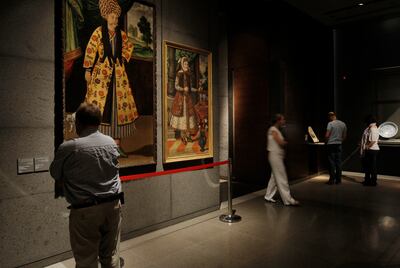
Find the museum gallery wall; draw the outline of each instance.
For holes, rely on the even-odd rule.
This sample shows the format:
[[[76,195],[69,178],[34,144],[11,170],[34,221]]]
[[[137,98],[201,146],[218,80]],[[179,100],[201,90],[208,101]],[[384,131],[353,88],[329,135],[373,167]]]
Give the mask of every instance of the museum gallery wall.
[[[156,133],[157,108],[156,63],[155,6],[146,2],[127,0],[118,0],[121,11],[118,21],[121,34],[116,30],[114,35],[103,29],[107,27],[107,17],[100,12],[98,0],[63,1],[63,18],[62,29],[56,29],[61,33],[62,43],[58,71],[62,73],[62,95],[58,103],[56,97],[56,110],[62,110],[62,122],[56,122],[62,130],[57,134],[59,143],[76,137],[74,112],[82,102],[96,103],[102,111],[102,121],[100,131],[114,138],[119,147],[120,155],[119,161],[121,168],[155,164],[157,160],[157,135],[163,135],[163,163],[213,157],[212,106],[212,84],[211,53],[205,50],[171,42],[164,41],[163,56],[163,84],[162,93],[163,133]]]

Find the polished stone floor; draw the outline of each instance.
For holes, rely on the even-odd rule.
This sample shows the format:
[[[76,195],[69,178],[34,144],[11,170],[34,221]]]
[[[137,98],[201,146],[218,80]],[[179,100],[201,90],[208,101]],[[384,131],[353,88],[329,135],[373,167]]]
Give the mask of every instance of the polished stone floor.
[[[234,199],[234,207],[242,218],[239,223],[227,224],[220,221],[219,216],[227,211],[225,207],[218,211],[123,242],[121,248],[126,268],[158,268],[217,267],[320,268],[336,267],[341,268],[389,268],[400,267],[400,180],[378,180],[378,187],[365,187],[360,184],[361,178],[354,176],[346,176],[341,185],[326,185],[327,176],[320,176],[291,186],[292,195],[301,202],[301,207],[288,207],[279,202],[275,204],[263,202],[264,190]],[[51,268],[74,267],[73,259],[50,266]]]

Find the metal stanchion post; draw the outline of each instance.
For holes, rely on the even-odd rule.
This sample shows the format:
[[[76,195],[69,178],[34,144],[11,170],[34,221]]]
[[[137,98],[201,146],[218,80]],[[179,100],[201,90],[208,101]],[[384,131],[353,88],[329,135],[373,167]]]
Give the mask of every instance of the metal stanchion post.
[[[221,215],[219,219],[224,222],[232,223],[237,222],[238,222],[242,219],[241,218],[239,215],[235,215],[236,210],[233,210],[232,207],[231,183],[231,179],[232,163],[230,158],[229,160],[228,180],[228,215],[224,215],[226,214]]]

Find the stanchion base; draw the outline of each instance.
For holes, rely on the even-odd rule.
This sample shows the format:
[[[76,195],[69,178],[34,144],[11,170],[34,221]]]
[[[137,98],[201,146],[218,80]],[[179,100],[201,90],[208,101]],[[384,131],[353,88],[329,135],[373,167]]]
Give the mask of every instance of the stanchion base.
[[[225,222],[232,223],[241,221],[241,217],[238,215],[233,214],[231,215],[222,215],[219,217],[220,221]]]

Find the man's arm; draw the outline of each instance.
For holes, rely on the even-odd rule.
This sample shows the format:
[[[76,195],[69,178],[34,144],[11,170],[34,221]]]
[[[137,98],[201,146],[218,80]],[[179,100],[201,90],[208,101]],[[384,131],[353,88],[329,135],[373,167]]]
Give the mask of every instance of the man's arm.
[[[328,122],[327,129],[325,135],[325,141],[327,142],[328,141],[331,134],[331,126]]]
[[[62,144],[61,144],[56,153],[54,159],[51,164],[49,169],[50,171],[51,176],[55,179],[54,190],[55,195],[53,196],[56,198],[60,197],[64,197],[64,183],[63,172],[65,160],[71,155],[72,150],[68,149],[68,145],[66,147],[64,143]]]
[[[57,151],[56,151],[54,159],[51,164],[49,170],[50,170],[50,174],[56,181],[59,180],[63,179],[63,169],[65,161],[71,154],[72,150],[69,148],[68,143],[65,143],[61,144]]]
[[[325,139],[327,142],[329,138],[331,133],[328,129],[325,134]]]
[[[342,141],[344,141],[347,137],[347,129],[345,125],[344,130],[342,136]]]

